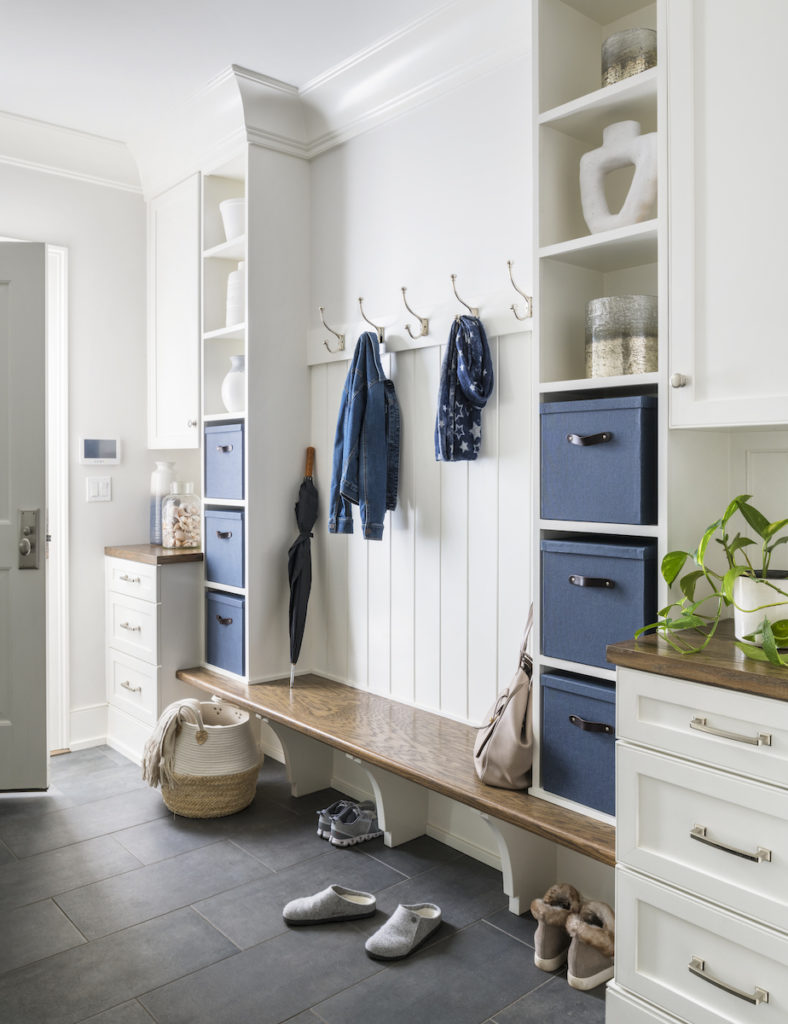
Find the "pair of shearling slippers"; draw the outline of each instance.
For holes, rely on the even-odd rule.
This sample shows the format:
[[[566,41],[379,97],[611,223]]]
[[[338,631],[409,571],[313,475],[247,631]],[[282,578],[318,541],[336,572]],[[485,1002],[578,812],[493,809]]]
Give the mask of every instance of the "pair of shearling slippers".
[[[424,943],[441,923],[442,915],[439,907],[431,902],[399,906],[390,917],[365,943],[365,950],[372,959],[385,961],[400,960],[410,955]],[[314,895],[293,900],[284,907],[283,916],[286,923],[292,926],[312,925],[356,920],[373,916],[377,909],[375,895],[333,884]]]
[[[602,901],[584,901],[576,889],[565,883],[557,883],[550,888],[542,899],[533,899],[530,910],[536,921],[534,965],[545,971],[553,971],[567,963],[567,981],[572,988],[589,991],[612,978],[614,969],[614,946],[615,918],[613,910]]]

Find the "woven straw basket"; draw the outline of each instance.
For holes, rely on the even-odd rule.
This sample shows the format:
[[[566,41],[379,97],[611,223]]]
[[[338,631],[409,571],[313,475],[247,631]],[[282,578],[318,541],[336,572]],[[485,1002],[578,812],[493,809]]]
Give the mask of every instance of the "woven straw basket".
[[[172,785],[161,784],[162,795],[166,806],[175,813],[189,818],[214,818],[236,813],[249,805],[255,797],[257,777],[262,761],[248,713],[232,705],[219,701],[205,702],[189,701],[184,709],[193,716],[194,722],[182,721],[175,743]]]

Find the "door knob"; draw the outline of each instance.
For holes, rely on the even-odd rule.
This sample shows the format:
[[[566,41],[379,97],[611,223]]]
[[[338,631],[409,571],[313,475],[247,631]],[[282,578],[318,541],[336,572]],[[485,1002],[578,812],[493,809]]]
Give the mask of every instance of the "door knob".
[[[30,555],[32,550],[32,546],[30,540],[25,536],[19,543],[19,552],[24,558]]]
[[[689,377],[680,373],[673,373],[670,378],[670,386],[675,389],[685,387],[689,382]]]

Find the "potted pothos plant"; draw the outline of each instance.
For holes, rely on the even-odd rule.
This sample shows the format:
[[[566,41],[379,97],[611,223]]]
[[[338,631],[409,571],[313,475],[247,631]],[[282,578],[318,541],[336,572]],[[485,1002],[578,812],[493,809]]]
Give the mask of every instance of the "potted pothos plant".
[[[714,635],[727,608],[733,607],[735,643],[748,658],[788,667],[788,659],[779,649],[788,646],[788,572],[770,568],[775,549],[788,541],[788,518],[771,522],[750,502],[752,495],[740,495],[731,501],[721,518],[708,526],[694,551],[670,551],[662,559],[661,572],[669,587],[677,585],[682,596],[658,612],[658,621],[641,628],[635,636],[655,630],[677,651],[688,654],[703,650]],[[761,543],[734,530],[737,515],[741,517],[757,536]],[[712,553],[721,551],[727,564],[719,569],[714,567]]]

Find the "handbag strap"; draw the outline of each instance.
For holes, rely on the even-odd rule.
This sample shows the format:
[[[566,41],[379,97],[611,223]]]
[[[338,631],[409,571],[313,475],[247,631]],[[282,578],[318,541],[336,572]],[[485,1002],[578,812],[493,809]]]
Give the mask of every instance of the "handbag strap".
[[[527,652],[529,641],[533,626],[534,614],[533,601],[530,606],[524,629],[520,650],[519,663],[522,669],[530,673],[532,664],[531,658]]]

